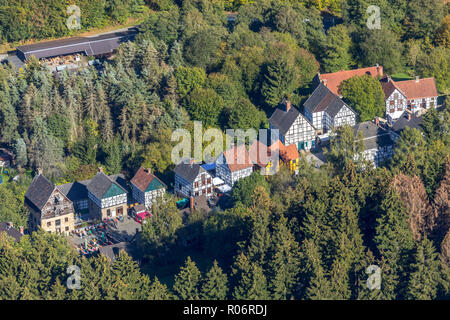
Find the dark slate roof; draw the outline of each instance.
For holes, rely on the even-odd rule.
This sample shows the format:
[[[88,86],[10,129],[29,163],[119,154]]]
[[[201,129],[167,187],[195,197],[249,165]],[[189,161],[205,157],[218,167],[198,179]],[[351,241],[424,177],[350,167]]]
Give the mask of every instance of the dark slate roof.
[[[308,98],[304,104],[304,108],[308,110],[311,114],[317,112],[326,111],[333,118],[341,109],[344,105],[350,109],[354,114],[355,112],[327,87],[322,83],[320,83],[309,98]]]
[[[9,224],[5,222],[1,222],[0,225],[0,232],[6,232],[8,236],[9,236],[15,239],[15,241],[19,241],[23,235],[16,229],[13,227],[9,226]]]
[[[290,109],[286,112],[283,105],[283,107],[278,107],[274,112],[270,118],[269,121],[272,125],[273,126],[279,130],[281,134],[285,135],[288,131],[297,118],[297,117],[302,114],[294,107],[290,107]]]
[[[45,177],[41,174],[38,174],[33,180],[25,195],[25,199],[29,203],[33,205],[39,210],[40,210],[44,207],[56,187]]]
[[[374,122],[370,121],[366,121],[357,124],[353,127],[355,136],[356,136],[358,131],[362,132],[365,138],[368,138],[387,133],[386,130],[375,124]]]
[[[204,172],[206,172],[206,170],[202,168],[199,164],[195,163],[190,164],[189,160],[185,160],[181,162],[174,168],[174,172],[189,182],[194,182],[195,178],[200,174]]]
[[[21,52],[27,60],[32,54],[37,58],[45,58],[82,52],[89,56],[110,53],[122,43],[133,39],[137,33],[137,31],[130,28],[128,31],[122,32],[111,33],[93,37],[76,37],[65,39],[42,42],[30,45],[18,46],[17,51]]]
[[[107,195],[109,190],[113,188],[115,188],[120,191],[119,192],[123,193],[127,193],[127,192],[124,188],[104,174],[103,172],[98,172],[96,175],[90,182],[87,186],[88,191],[92,193],[97,199],[103,199],[104,196]]]
[[[81,200],[86,200],[88,197],[88,190],[87,186],[91,183],[92,179],[80,181],[79,182],[69,183],[57,186],[57,188],[73,202]],[[116,183],[128,192],[128,186],[127,188],[125,177],[121,174],[110,175],[109,177],[112,181]]]
[[[414,114],[407,111],[406,111],[399,117],[401,118],[397,119],[392,127],[393,131],[399,134],[402,131],[407,127],[418,129],[420,130],[423,119],[422,117],[419,117]],[[408,116],[409,114],[410,118],[408,120]]]
[[[100,254],[102,254],[106,256],[111,262],[114,262],[120,251],[120,250],[124,250],[128,253],[129,251],[127,247],[127,242],[121,242],[112,245],[101,247],[99,249]]]
[[[392,140],[390,135],[385,133],[379,136],[372,137],[368,139],[364,139],[364,144],[365,150],[376,149],[381,148],[379,147],[384,147],[395,144]]]
[[[364,142],[365,150],[373,149],[390,145],[393,145],[393,142],[389,133],[387,130],[377,125],[371,121],[367,121],[358,124],[354,126],[354,131],[355,137],[360,130],[364,136]]]
[[[87,180],[85,181],[77,182],[60,185],[56,187],[73,202],[76,201],[87,199],[88,197],[87,185],[90,181],[91,180]]]

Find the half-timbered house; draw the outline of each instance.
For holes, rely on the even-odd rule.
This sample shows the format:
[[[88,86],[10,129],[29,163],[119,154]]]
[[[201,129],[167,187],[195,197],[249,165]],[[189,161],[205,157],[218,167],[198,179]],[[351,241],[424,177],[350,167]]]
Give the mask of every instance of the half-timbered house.
[[[361,155],[356,155],[354,160],[358,160],[361,157],[366,160],[372,163],[376,167],[380,165],[390,159],[393,155],[394,143],[388,130],[380,126],[376,123],[372,121],[368,121],[357,124],[354,128],[354,133],[356,138],[359,131],[363,133],[364,139],[363,137],[364,150]]]
[[[151,208],[152,204],[156,202],[157,199],[162,197],[165,193],[166,189],[166,185],[154,175],[151,173],[150,169],[145,169],[140,167],[131,181],[132,193],[133,199],[137,202],[144,205],[147,209]]]
[[[253,164],[251,160],[248,152],[244,143],[243,145],[233,147],[225,151],[217,158],[216,163],[216,175],[220,178],[227,184],[230,186],[233,186],[235,182],[243,178],[250,176],[253,171]]]
[[[408,110],[414,113],[421,113],[432,107],[436,108],[438,95],[434,78],[427,78],[421,79],[417,76],[414,80],[398,81],[394,81],[389,77],[385,77],[380,81],[385,95],[385,104],[386,116],[390,124],[400,118],[404,111]]]
[[[312,123],[294,107],[291,107],[290,101],[284,100],[281,105],[277,108],[269,119],[270,129],[277,129],[279,133],[278,139],[286,146],[293,144],[300,150],[303,149],[308,150],[314,146],[315,138],[315,129]]]
[[[104,174],[101,167],[99,171],[87,186],[88,195],[89,211],[92,219],[99,219],[114,218],[114,217],[127,215],[127,190],[125,189],[119,184]]]
[[[175,183],[174,188],[175,194],[181,195],[187,197],[204,195],[208,197],[212,196],[213,192],[213,188],[212,177],[203,167],[196,163],[195,163],[193,159],[184,159],[174,168],[175,178]]]
[[[347,124],[353,127],[356,123],[356,112],[345,103],[327,87],[321,83],[317,87],[312,94],[306,101],[304,104],[304,112],[306,117],[318,131],[319,134],[325,133],[337,127]]]

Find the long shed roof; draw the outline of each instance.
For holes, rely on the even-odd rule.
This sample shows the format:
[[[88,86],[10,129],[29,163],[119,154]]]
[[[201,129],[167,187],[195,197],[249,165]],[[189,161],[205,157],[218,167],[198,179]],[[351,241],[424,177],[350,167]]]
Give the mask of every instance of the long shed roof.
[[[27,59],[33,55],[39,59],[82,52],[89,56],[111,53],[113,50],[118,48],[120,44],[133,39],[137,33],[137,30],[130,29],[130,30],[123,32],[111,33],[93,37],[76,37],[65,39],[42,42],[29,45],[19,46],[16,48],[18,52],[22,53],[24,58]]]

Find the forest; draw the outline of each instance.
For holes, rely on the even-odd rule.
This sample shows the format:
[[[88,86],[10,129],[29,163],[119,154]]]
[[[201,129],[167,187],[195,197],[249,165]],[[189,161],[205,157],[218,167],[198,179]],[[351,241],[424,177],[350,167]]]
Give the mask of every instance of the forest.
[[[448,94],[450,89],[450,6],[439,0],[268,0],[184,0],[106,0],[102,1],[76,1],[83,11],[91,13],[83,26],[87,29],[121,22],[144,11],[147,16],[135,41],[123,44],[113,59],[104,60],[101,71],[91,66],[73,74],[62,72],[57,78],[32,58],[19,73],[10,65],[0,64],[0,145],[14,151],[20,179],[0,186],[0,221],[11,221],[16,225],[27,225],[28,213],[23,203],[25,193],[37,168],[56,184],[92,178],[100,165],[109,174],[122,172],[130,179],[141,165],[149,168],[169,186],[173,181],[171,132],[179,127],[193,131],[193,120],[202,121],[204,128],[268,128],[268,119],[283,97],[288,96],[294,106],[300,107],[312,91],[312,80],[317,72],[330,72],[380,64],[392,78],[434,77],[440,94]],[[284,170],[269,178],[256,174],[239,181],[233,189],[231,205],[210,213],[196,212],[183,222],[172,196],[154,209],[154,215],[138,238],[135,250],[136,261],[123,252],[112,265],[105,257],[80,258],[63,237],[39,231],[25,237],[18,243],[0,237],[0,299],[403,299],[450,299],[450,99],[447,95],[442,111],[431,110],[425,115],[421,130],[405,129],[397,143],[392,161],[377,169],[352,159],[360,151],[350,127],[339,129],[327,155],[329,162],[318,170],[302,158],[299,175],[294,176]],[[0,40],[10,42],[70,35],[64,27],[66,1],[7,1],[0,5]],[[384,97],[378,81],[364,77],[343,84],[344,100],[357,111],[360,122],[384,115],[380,103]],[[380,266],[382,278],[381,290],[368,290],[366,268],[371,265]],[[372,30],[366,27],[368,4],[381,7],[382,28]],[[66,287],[68,265],[78,265],[81,269],[81,290],[71,290]],[[324,27],[324,16],[334,16],[333,25]],[[237,13],[235,20],[227,20],[227,10]]]

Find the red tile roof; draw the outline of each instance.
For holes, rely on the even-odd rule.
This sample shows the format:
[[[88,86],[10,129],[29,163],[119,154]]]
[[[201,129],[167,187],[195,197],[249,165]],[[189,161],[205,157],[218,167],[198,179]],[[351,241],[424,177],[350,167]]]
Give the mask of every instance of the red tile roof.
[[[280,156],[283,161],[289,161],[297,159],[300,156],[298,151],[295,145],[293,144],[292,144],[279,151],[281,152],[280,153]]]
[[[361,76],[367,74],[373,77],[377,77],[378,76],[383,77],[383,66],[375,66],[373,67],[363,68],[351,70],[343,70],[333,73],[323,74],[319,74],[319,78],[322,83],[324,79],[326,83],[323,83],[334,93],[340,96],[339,92],[339,86],[341,82],[355,76]]]
[[[131,182],[143,192],[145,192],[150,183],[154,180],[152,179],[157,179],[162,183],[159,179],[150,172],[146,170],[142,167],[141,166],[132,179]]]
[[[414,99],[432,97],[437,97],[438,95],[436,87],[434,78],[423,78],[425,79],[414,80],[410,80],[394,82],[395,86],[399,88],[401,92],[405,94],[407,99]]]
[[[234,147],[228,150],[223,152],[225,159],[226,163],[228,166],[231,172],[232,172],[248,168],[253,166],[251,159],[250,161],[250,156],[247,150],[246,149],[245,144],[243,144],[237,147],[235,145]]]

